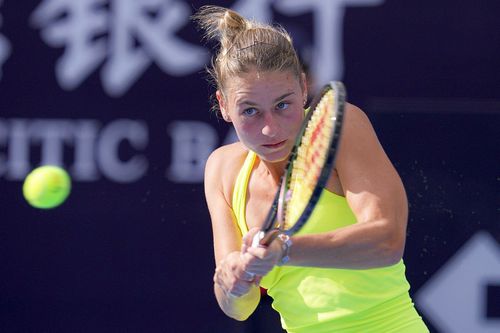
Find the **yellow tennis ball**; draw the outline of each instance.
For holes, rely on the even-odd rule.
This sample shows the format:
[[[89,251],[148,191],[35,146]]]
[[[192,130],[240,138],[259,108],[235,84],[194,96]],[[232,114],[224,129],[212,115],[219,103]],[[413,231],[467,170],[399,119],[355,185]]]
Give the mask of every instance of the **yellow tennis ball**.
[[[71,181],[70,177],[66,171],[59,167],[46,165],[34,169],[26,178],[23,185],[23,195],[29,204],[36,208],[46,209],[55,208],[64,202],[70,193],[71,187]]]

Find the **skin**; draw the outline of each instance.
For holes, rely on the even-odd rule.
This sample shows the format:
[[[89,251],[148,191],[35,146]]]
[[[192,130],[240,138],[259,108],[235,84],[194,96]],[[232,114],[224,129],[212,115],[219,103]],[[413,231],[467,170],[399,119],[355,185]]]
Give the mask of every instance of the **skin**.
[[[228,316],[238,320],[245,320],[255,309],[260,299],[257,276],[264,276],[278,263],[283,254],[281,245],[277,239],[267,247],[250,247],[252,237],[258,230],[272,202],[289,153],[303,118],[303,103],[307,95],[304,75],[299,79],[289,72],[259,72],[254,69],[228,81],[223,92],[219,90],[216,94],[224,119],[233,124],[240,141],[215,150],[208,159],[205,172],[205,192],[212,222],[216,268],[214,276],[214,290],[219,305]],[[358,220],[354,225],[320,234],[293,236],[288,265],[314,267],[358,269],[381,267],[397,263],[403,256],[408,212],[406,195],[400,178],[382,148],[366,115],[357,107],[347,104],[341,141],[335,167],[326,189],[344,197]],[[249,149],[253,150],[258,156],[248,184],[246,219],[250,231],[245,237],[241,236],[231,209],[232,192],[236,178]]]

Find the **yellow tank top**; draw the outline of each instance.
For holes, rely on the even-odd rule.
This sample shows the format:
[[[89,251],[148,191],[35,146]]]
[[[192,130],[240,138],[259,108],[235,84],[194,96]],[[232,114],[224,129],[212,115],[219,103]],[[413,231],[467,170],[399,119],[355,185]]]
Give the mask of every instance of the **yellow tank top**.
[[[401,261],[395,265],[381,268],[361,270],[333,269],[285,266],[276,267],[262,279],[261,285],[273,299],[273,308],[280,313],[282,325],[289,333],[325,333],[329,332],[356,333],[387,333],[392,332],[421,333],[428,332],[421,318],[416,311],[408,293],[409,285],[406,279],[404,262]],[[324,189],[318,204],[308,222],[298,234],[308,234],[329,231],[355,223],[356,219],[345,198]],[[257,155],[250,151],[236,180],[232,200],[232,208],[242,235],[248,232],[245,215],[248,181]]]

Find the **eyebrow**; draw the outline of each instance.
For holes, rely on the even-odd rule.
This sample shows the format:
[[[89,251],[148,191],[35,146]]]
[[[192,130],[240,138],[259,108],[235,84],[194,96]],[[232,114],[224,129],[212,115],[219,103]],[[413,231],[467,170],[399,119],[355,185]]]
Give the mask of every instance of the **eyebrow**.
[[[286,93],[280,96],[273,101],[275,103],[282,100],[291,95],[295,94],[295,92],[288,92],[290,93]],[[259,104],[249,100],[244,100],[240,103],[237,104],[244,104],[252,106]]]

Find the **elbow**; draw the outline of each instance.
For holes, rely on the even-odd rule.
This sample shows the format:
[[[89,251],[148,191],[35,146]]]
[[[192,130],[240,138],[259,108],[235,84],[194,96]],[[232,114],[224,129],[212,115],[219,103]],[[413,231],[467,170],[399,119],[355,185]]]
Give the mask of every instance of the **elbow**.
[[[224,314],[233,319],[239,321],[246,321],[255,310],[259,302],[260,294],[258,294],[254,291],[250,291],[249,293],[239,297],[230,297],[224,296],[220,289],[215,286],[216,294],[216,298],[222,311],[224,312]]]
[[[237,321],[246,321],[250,316],[253,312],[254,311],[245,311],[245,309],[239,309],[239,310],[235,308],[227,309],[222,308],[223,312],[229,317]]]
[[[237,321],[244,321],[248,319],[253,312],[253,311],[250,310],[244,307],[232,305],[226,305],[220,304],[221,309],[224,313],[227,316]]]
[[[387,266],[391,266],[396,264],[401,261],[401,260],[403,256],[403,252],[398,250],[390,250],[389,252],[388,250],[385,256],[385,265]]]
[[[250,316],[250,314],[236,313],[226,313],[226,315],[235,320],[240,321],[246,321]]]
[[[405,243],[404,239],[397,238],[399,239],[391,240],[387,241],[383,246],[381,258],[383,258],[383,263],[385,266],[389,266],[397,264],[403,258]]]
[[[225,315],[237,321],[245,321],[249,318],[252,313],[253,312],[241,311],[242,310],[238,311],[237,309],[233,308],[229,308],[221,307],[222,311],[226,314]]]
[[[383,235],[381,244],[380,248],[380,258],[382,258],[384,266],[389,266],[394,265],[398,263],[402,260],[404,253],[406,238],[406,223],[404,223],[405,219],[401,219],[399,220],[387,220],[380,225],[383,230],[381,234]]]

